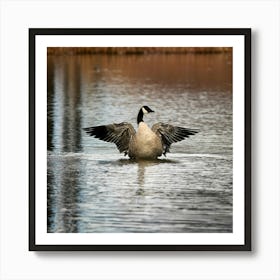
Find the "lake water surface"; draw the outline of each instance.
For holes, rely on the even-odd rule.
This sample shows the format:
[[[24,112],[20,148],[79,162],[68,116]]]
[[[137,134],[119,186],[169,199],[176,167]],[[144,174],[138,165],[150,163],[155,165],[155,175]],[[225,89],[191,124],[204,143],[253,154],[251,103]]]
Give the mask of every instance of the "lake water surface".
[[[48,198],[48,232],[86,233],[105,232],[232,232],[232,58],[229,53],[205,55],[190,54],[180,55],[101,55],[48,56]],[[143,119],[150,125],[159,121],[189,128],[200,129],[199,134],[171,146],[171,152],[156,161],[132,161],[120,154],[114,144],[101,141],[85,134],[82,128],[125,121],[130,122],[137,128],[136,117],[141,105],[147,105],[156,112]]]

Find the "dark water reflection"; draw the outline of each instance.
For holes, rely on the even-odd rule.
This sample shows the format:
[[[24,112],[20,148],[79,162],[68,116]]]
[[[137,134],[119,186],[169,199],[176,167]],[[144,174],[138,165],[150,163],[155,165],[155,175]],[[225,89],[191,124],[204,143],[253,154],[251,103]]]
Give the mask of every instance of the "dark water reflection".
[[[48,232],[232,232],[232,58],[230,54],[210,55],[176,55],[110,56],[103,55],[87,56],[48,56]],[[156,111],[152,116],[148,116],[147,121],[149,125],[161,121],[183,126],[200,129],[200,133],[188,140],[175,144],[166,158],[151,162],[136,162],[125,159],[112,144],[99,141],[84,134],[81,127],[127,121],[136,126],[136,114],[142,104],[148,105]]]

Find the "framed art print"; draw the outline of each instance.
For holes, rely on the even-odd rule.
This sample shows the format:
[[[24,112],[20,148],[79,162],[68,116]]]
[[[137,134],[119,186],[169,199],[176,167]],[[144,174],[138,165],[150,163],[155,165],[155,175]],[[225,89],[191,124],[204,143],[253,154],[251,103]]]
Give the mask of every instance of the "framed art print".
[[[251,49],[251,29],[29,29],[29,36],[29,205],[29,251],[87,250],[102,251],[125,250],[129,251],[154,250],[251,251]]]

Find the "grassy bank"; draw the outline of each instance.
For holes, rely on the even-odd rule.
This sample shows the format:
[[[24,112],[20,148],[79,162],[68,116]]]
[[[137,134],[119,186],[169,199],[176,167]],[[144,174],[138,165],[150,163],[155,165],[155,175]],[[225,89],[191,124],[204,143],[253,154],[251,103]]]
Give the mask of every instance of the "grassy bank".
[[[120,55],[126,55],[133,54],[137,55],[150,54],[185,54],[189,53],[200,54],[211,54],[231,52],[233,48],[227,47],[48,47],[47,51],[49,55],[80,55],[97,54]]]

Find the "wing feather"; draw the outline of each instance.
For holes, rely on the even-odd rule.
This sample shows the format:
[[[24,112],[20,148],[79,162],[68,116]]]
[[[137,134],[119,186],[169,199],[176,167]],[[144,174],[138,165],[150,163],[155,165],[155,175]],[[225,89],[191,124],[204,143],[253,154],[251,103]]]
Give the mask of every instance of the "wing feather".
[[[124,122],[117,124],[113,124],[98,126],[93,127],[83,128],[86,132],[89,135],[104,141],[108,142],[115,143],[119,151],[122,152],[128,153],[129,142],[132,136],[136,134],[135,130],[131,124],[126,122]]]
[[[190,137],[188,136],[194,135],[199,132],[198,130],[194,129],[185,128],[163,123],[159,122],[161,123],[157,123],[152,126],[152,131],[156,133],[160,138],[162,142],[164,149],[164,155],[168,152],[169,152],[171,144],[177,142],[184,140],[184,139]]]

